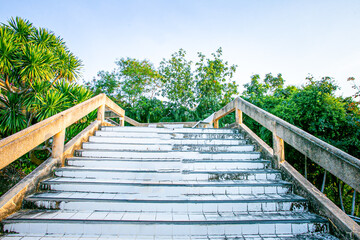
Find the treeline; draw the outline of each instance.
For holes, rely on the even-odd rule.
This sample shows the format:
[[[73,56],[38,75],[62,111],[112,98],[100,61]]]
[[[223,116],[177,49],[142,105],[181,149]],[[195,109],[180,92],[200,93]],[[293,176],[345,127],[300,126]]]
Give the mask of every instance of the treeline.
[[[140,122],[168,122],[197,121],[205,118],[210,114],[219,109],[234,98],[238,93],[238,84],[232,79],[236,69],[237,65],[230,65],[222,59],[222,49],[220,48],[214,53],[212,53],[210,59],[201,53],[198,53],[198,60],[194,63],[186,58],[186,52],[182,49],[176,52],[168,59],[164,59],[160,63],[158,68],[155,68],[153,64],[147,60],[139,60],[131,58],[123,58],[116,62],[117,68],[110,72],[106,71],[100,71],[97,76],[92,81],[88,81],[85,85],[95,93],[105,93],[126,110],[126,115]]]

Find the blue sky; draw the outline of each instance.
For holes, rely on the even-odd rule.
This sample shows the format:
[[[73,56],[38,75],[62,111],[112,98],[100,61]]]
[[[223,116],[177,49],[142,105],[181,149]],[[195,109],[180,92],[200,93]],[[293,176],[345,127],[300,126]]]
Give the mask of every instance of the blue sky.
[[[227,0],[218,1],[206,0],[175,0],[161,1],[143,0],[139,1],[105,0],[50,0],[0,0],[0,22],[5,23],[13,16],[20,16],[33,22],[35,26],[48,28],[64,39],[71,51],[77,55],[84,62],[83,75],[84,80],[91,80],[99,70],[112,70],[115,66],[114,61],[125,56],[141,59],[148,59],[156,65],[162,60],[181,48],[186,50],[190,59],[196,60],[197,52],[202,52],[207,55],[219,48],[223,47],[223,58],[231,64],[237,64],[238,68],[234,78],[240,86],[248,82],[252,74],[259,73],[262,77],[267,73],[282,73],[288,84],[302,85],[309,73],[316,77],[329,76],[333,77],[342,89],[338,93],[348,96],[354,93],[350,83],[346,81],[348,77],[354,76],[360,85],[360,1],[340,0],[336,1],[274,0],[233,1]]]

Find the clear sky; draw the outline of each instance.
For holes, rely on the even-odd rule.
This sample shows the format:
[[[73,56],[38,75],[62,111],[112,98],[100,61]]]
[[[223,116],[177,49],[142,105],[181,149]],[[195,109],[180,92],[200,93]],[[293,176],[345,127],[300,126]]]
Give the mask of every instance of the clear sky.
[[[235,79],[240,86],[248,82],[251,75],[258,73],[263,77],[267,73],[282,73],[288,84],[302,85],[309,73],[316,77],[329,76],[333,77],[342,89],[338,93],[348,96],[354,93],[350,83],[346,81],[348,77],[354,76],[360,85],[360,0],[338,0],[308,0],[239,0],[235,1],[225,0],[140,0],[136,1],[106,0],[0,0],[0,22],[6,23],[9,18],[17,16],[30,20],[35,26],[48,28],[64,39],[72,52],[84,61],[83,78],[90,81],[99,70],[112,70],[115,66],[114,61],[123,57],[130,57],[149,60],[157,66],[159,62],[181,48],[186,50],[190,59],[195,60],[199,51],[207,55],[219,48],[223,47],[223,58],[238,67]]]

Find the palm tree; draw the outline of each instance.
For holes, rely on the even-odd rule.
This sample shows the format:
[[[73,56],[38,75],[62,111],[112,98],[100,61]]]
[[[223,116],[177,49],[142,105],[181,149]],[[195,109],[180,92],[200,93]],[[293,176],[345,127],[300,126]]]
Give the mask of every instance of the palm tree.
[[[27,20],[17,17],[9,20],[8,25],[3,24],[0,28],[0,73],[9,91],[22,93],[30,89],[33,82],[38,80],[43,81],[50,81],[55,82],[60,79],[65,79],[71,81],[75,80],[79,76],[79,72],[82,65],[81,61],[70,52],[61,38],[56,36],[54,33],[43,28],[36,28]],[[14,86],[18,88],[14,91]]]
[[[82,61],[72,54],[66,46],[64,41],[53,33],[53,32],[43,28],[37,28],[28,20],[17,17],[9,20],[7,24],[0,25],[0,80],[7,93],[0,96],[2,109],[16,107],[15,112],[20,108],[22,113],[26,119],[26,125],[17,124],[16,131],[21,130],[22,127],[28,126],[32,123],[33,119],[40,120],[62,111],[69,105],[61,92],[54,88],[54,84],[61,79],[64,81],[75,81],[79,76]],[[11,101],[13,96],[16,96],[23,101],[13,105]],[[6,125],[10,121],[2,121],[2,129],[8,129],[15,126]],[[41,88],[45,88],[46,91],[40,90]],[[1,120],[5,115],[0,117]],[[6,130],[3,134],[9,130]]]

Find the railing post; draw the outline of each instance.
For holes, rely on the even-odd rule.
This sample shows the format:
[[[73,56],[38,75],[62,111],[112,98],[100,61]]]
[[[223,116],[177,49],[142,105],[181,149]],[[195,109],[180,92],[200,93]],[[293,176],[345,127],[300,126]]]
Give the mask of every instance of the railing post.
[[[103,122],[104,122],[105,118],[105,104],[104,104],[100,106],[97,111],[97,120]]]
[[[239,125],[243,123],[243,114],[241,110],[237,108],[236,107],[235,112],[236,123],[239,124]]]
[[[53,139],[52,148],[52,158],[58,158],[61,160],[61,164],[63,165],[63,161],[62,157],[64,150],[65,132],[66,131],[64,128],[63,130],[54,135]]]
[[[280,168],[280,163],[284,162],[285,160],[285,154],[284,145],[284,141],[274,133],[273,134],[273,149],[275,166],[276,168]]]
[[[124,116],[120,118],[120,126],[123,127],[124,127],[125,123],[125,116]]]
[[[214,128],[219,128],[219,119],[215,119],[217,120],[214,120],[213,124],[214,122]]]

